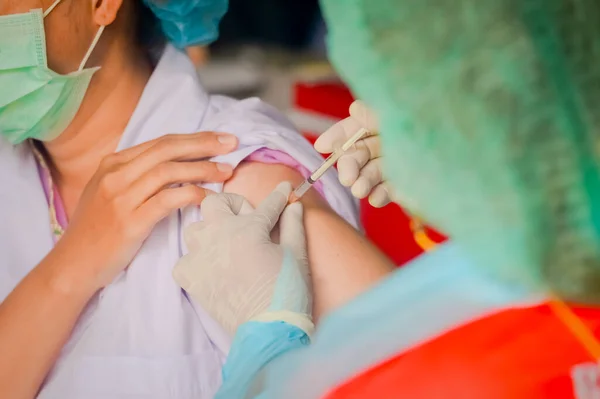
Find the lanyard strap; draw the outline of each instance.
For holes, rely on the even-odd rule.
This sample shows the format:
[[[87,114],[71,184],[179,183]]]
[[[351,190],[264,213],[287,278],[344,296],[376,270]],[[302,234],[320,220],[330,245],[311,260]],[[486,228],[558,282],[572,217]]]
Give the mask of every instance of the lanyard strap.
[[[551,294],[549,305],[553,312],[564,324],[582,345],[595,362],[600,359],[600,344],[590,329],[569,307],[563,300]]]
[[[55,187],[51,172],[45,159],[35,143],[30,142],[33,153],[43,172],[43,178],[45,178],[47,183],[48,208],[49,214],[50,224],[55,241],[58,241],[64,234],[64,229],[60,224],[57,217],[55,202]]]
[[[410,228],[412,232],[414,240],[424,251],[429,251],[433,249],[437,246],[437,243],[428,236],[426,231],[425,226],[419,218],[412,216],[410,222]]]

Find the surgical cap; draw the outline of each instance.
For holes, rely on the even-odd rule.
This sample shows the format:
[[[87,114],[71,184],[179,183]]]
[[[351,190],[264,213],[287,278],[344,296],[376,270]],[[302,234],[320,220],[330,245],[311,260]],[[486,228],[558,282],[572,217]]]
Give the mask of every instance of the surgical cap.
[[[329,44],[332,61],[356,94],[376,110],[380,117],[386,177],[391,181],[402,203],[465,247],[481,265],[502,278],[548,288],[569,299],[600,304],[600,88],[600,1],[590,0],[321,0],[329,30]]]
[[[225,14],[228,8],[228,0],[143,0],[161,22],[162,29],[169,41],[179,48],[183,48],[192,45],[203,45],[208,44],[216,40],[219,34],[218,28],[220,21]]]

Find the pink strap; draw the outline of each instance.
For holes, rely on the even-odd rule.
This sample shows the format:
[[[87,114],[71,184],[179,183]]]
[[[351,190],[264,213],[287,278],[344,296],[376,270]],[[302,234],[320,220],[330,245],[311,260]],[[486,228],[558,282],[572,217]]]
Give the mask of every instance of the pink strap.
[[[287,166],[296,170],[305,178],[309,177],[311,173],[309,170],[296,160],[287,154],[283,152],[266,148],[258,150],[248,156],[245,160],[247,161],[258,162],[268,164],[278,164]],[[323,197],[325,196],[322,181],[317,181],[313,186]]]

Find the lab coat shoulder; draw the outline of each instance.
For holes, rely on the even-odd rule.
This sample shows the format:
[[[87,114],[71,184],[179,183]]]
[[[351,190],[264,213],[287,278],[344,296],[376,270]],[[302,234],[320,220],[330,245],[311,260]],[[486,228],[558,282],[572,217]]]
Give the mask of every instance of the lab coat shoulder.
[[[224,162],[236,166],[253,153],[262,149],[272,150],[284,153],[292,158],[308,170],[314,170],[322,163],[323,158],[312,146],[307,139],[302,136],[288,119],[274,107],[255,97],[242,100],[233,99],[228,97],[214,95],[209,97],[208,104],[199,130],[229,133],[237,136],[239,140],[239,146],[233,153],[213,158],[213,161]],[[358,204],[347,189],[339,183],[336,170],[331,169],[321,178],[325,198],[332,208],[350,224],[358,228],[360,224],[358,218]],[[214,190],[219,191],[216,187],[207,187]]]
[[[235,166],[253,152],[264,148],[271,149],[287,153],[298,160],[302,164],[311,163],[315,152],[305,139],[301,136],[290,122],[277,109],[255,97],[241,100],[219,95],[210,95],[199,130],[227,133],[237,135],[240,144],[235,152],[216,158],[215,160],[229,163]],[[293,147],[300,147],[296,155],[289,154]]]
[[[285,153],[307,169],[312,171],[322,162],[322,158],[309,143],[279,111],[257,98],[240,100],[218,95],[209,95],[204,89],[190,60],[181,52],[171,46],[167,46],[145,90],[139,105],[131,119],[119,149],[123,149],[172,133],[193,133],[201,131],[211,131],[235,134],[239,140],[238,149],[228,154],[212,158],[213,161],[228,163],[235,167],[253,153],[262,149],[269,149]],[[355,227],[359,226],[357,203],[352,197],[348,190],[339,184],[335,170],[329,170],[322,179],[326,199],[333,209]],[[200,219],[200,214],[195,210],[185,213],[183,220],[185,226]],[[223,189],[223,184],[203,184],[206,188],[219,192]]]
[[[225,96],[219,95],[210,95],[205,118],[206,127],[217,128],[220,126],[226,126],[230,129],[238,124],[242,129],[238,133],[242,135],[258,130],[269,131],[276,127],[280,130],[288,130],[296,135],[298,134],[292,123],[279,111],[276,108],[256,97],[240,100]]]
[[[529,306],[542,300],[523,289],[507,286],[496,281],[474,266],[465,253],[455,243],[448,243],[414,261],[377,286],[326,318],[319,326],[319,330],[310,347],[284,356],[273,363],[267,373],[270,389],[269,398],[284,397],[320,398],[332,388],[352,377],[393,356],[413,349],[455,328],[508,307]]]
[[[318,166],[322,159],[309,142],[301,135],[290,121],[279,111],[274,107],[255,97],[240,100],[218,95],[211,95],[209,100],[200,130],[223,132],[236,135],[239,140],[238,150],[219,159],[236,164],[253,152],[262,149],[269,149],[286,153],[308,169],[312,169]],[[336,177],[333,172],[328,178],[333,186]]]

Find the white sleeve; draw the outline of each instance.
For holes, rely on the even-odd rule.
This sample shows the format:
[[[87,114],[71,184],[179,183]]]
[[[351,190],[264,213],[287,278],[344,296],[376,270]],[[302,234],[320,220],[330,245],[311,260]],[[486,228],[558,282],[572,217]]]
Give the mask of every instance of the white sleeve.
[[[273,107],[256,98],[252,98],[240,101],[220,96],[212,96],[208,110],[205,116],[200,130],[222,132],[234,134],[239,138],[239,146],[237,150],[229,154],[213,158],[213,160],[231,164],[235,167],[251,154],[260,149],[267,148],[285,153],[309,170],[314,170],[322,163],[323,158],[280,112]],[[348,189],[340,184],[337,177],[337,171],[332,168],[321,178],[324,197],[335,212],[356,228],[360,228],[358,209],[358,202],[351,194]],[[183,221],[184,226],[199,219],[199,212],[197,211],[185,216]],[[204,186],[216,192],[222,192],[223,184],[208,184]]]

